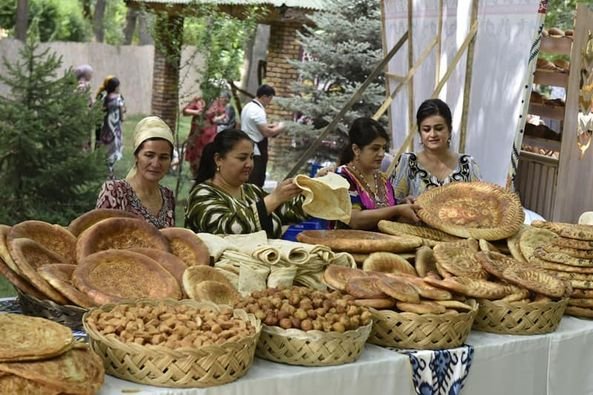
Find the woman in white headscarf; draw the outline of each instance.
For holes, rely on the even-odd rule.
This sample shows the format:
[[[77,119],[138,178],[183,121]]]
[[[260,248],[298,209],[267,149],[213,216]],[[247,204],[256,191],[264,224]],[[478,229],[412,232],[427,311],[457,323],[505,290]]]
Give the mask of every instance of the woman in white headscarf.
[[[158,228],[171,227],[175,225],[175,201],[173,191],[159,184],[169,170],[173,156],[174,139],[170,129],[164,121],[154,115],[143,119],[137,124],[134,134],[134,148],[135,164],[124,180],[109,180],[104,183],[97,201],[97,208],[110,208],[124,210],[139,215]]]

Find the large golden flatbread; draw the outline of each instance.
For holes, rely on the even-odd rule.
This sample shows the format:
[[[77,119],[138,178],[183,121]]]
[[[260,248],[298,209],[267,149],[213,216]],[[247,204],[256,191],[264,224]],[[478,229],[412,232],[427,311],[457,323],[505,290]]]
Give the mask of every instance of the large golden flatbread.
[[[541,247],[547,252],[551,252],[562,253],[566,255],[571,256],[576,258],[593,259],[593,249],[579,249],[567,247],[563,247],[551,244],[548,244]]]
[[[430,226],[459,237],[492,240],[500,240],[513,235],[519,230],[524,220],[524,213],[518,196],[514,193],[507,191],[498,185],[481,182],[457,182],[430,189],[419,196],[415,202],[422,208],[418,211],[419,217]]]
[[[582,267],[560,264],[543,260],[534,256],[528,261],[532,265],[542,269],[558,271],[563,272],[586,273],[593,273],[593,267]]]
[[[397,254],[386,252],[374,252],[367,257],[363,263],[362,268],[365,271],[370,271],[390,273],[404,273],[416,276],[417,274],[413,266],[404,258]]]
[[[20,274],[20,271],[14,262],[10,254],[7,241],[7,236],[10,231],[11,227],[6,225],[0,225],[0,257],[10,269],[12,269],[15,273]]]
[[[170,273],[171,273],[181,286],[182,283],[182,277],[184,273],[187,268],[187,266],[180,258],[173,254],[168,252],[156,249],[150,248],[131,248],[130,251],[137,252],[146,255],[151,258],[157,262]]]
[[[46,319],[16,314],[6,313],[0,315],[0,362],[28,361],[48,358],[62,354],[71,348],[74,340],[70,328]]]
[[[227,282],[221,282],[208,280],[200,282],[193,290],[194,292],[193,298],[198,301],[209,301],[218,304],[230,305],[231,306],[238,302],[241,296],[235,288]]]
[[[141,219],[141,217],[128,211],[115,209],[98,208],[89,211],[81,215],[75,219],[68,225],[68,229],[74,236],[78,237],[85,230],[100,221],[109,218],[121,217]]]
[[[189,266],[184,272],[182,276],[182,282],[184,291],[190,298],[198,300],[197,286],[202,282],[207,281],[214,281],[232,286],[233,286],[226,276],[214,268],[204,265]]]
[[[418,277],[410,276],[406,275],[404,276],[400,276],[399,278],[412,286],[421,297],[429,299],[438,300],[448,300],[452,298],[451,292],[440,288],[434,287],[426,283],[422,278]]]
[[[31,295],[39,299],[44,299],[47,297],[39,291],[33,286],[23,277],[15,272],[0,258],[0,275],[4,276],[13,286],[21,291],[26,294]]]
[[[382,232],[396,236],[409,235],[419,237],[423,239],[426,239],[437,242],[458,241],[461,239],[451,235],[442,231],[424,226],[420,226],[385,220],[381,220],[378,224],[378,229]]]
[[[293,182],[304,191],[302,193],[305,198],[302,207],[304,212],[314,217],[329,220],[338,220],[348,224],[351,218],[352,206],[349,194],[349,182],[343,177],[331,172],[324,176],[315,178],[311,178],[305,175],[297,175]]]
[[[513,293],[516,287],[479,279],[475,279],[460,277],[451,277],[441,280],[430,277],[425,277],[424,281],[430,285],[441,288],[474,298],[489,299],[499,299]]]
[[[398,237],[381,233],[358,230],[305,230],[297,235],[297,240],[304,243],[325,245],[335,251],[344,251],[352,253],[370,253],[380,251],[397,253],[411,251],[422,245],[422,239],[415,237]]]
[[[535,249],[541,246],[548,244],[554,240],[558,237],[555,233],[548,230],[533,227],[529,227],[522,232],[520,237],[519,244],[521,252],[525,259],[530,262],[534,254]]]
[[[521,267],[517,265],[511,266],[504,270],[503,277],[506,281],[528,289],[535,292],[552,297],[557,298],[563,297],[567,292],[566,282],[556,277],[546,273],[542,270]]]
[[[373,276],[366,276],[364,277],[353,277],[348,280],[346,284],[345,291],[349,294],[353,296],[358,299],[377,299],[386,298],[388,295],[383,292],[379,287],[378,284],[381,279],[377,277]]]
[[[346,285],[349,279],[356,277],[363,277],[368,275],[365,271],[334,264],[329,264],[326,268],[323,275],[323,279],[326,284],[335,289],[342,291],[346,290]]]
[[[525,264],[505,255],[499,253],[493,252],[486,252],[482,251],[475,254],[476,260],[481,264],[485,271],[500,279],[504,279],[503,274],[504,270],[511,266],[517,265],[522,266]]]
[[[9,248],[14,261],[19,268],[23,276],[39,291],[49,299],[59,304],[67,304],[68,300],[60,293],[56,290],[42,277],[37,272],[37,268],[46,264],[62,264],[66,262],[64,258],[47,249],[35,241],[27,238],[17,238],[9,241]]]
[[[73,283],[80,291],[84,293],[96,304],[116,303],[128,299],[148,298],[155,299],[170,298],[177,299],[181,298],[181,289],[175,278],[157,262],[145,255],[126,250],[113,250],[101,251],[83,258],[74,272],[72,277]]]
[[[520,238],[522,234],[530,226],[526,225],[522,225],[519,231],[507,239],[507,246],[512,257],[517,260],[521,262],[528,262],[524,255],[522,253],[520,247]]]
[[[85,230],[78,238],[76,245],[76,254],[78,263],[87,256],[100,251],[111,249],[126,249],[135,247],[140,248],[153,248],[165,251],[169,251],[169,245],[167,239],[161,234],[157,228],[144,220],[129,218],[116,217],[102,220]]]
[[[11,374],[42,385],[45,390],[57,391],[62,394],[95,394],[101,386],[104,380],[104,372],[103,361],[92,351],[85,347],[78,346],[55,358],[40,361],[22,362],[0,363],[0,371]],[[40,395],[45,392],[36,392]]]
[[[161,234],[168,240],[171,252],[185,262],[186,266],[203,265],[209,265],[210,261],[210,254],[207,245],[192,231],[188,229],[175,227],[160,229]]]
[[[424,277],[430,272],[438,273],[438,270],[436,266],[436,260],[432,248],[427,246],[423,246],[417,249],[415,257],[415,267],[417,272],[419,276]]]
[[[60,292],[63,296],[76,305],[81,307],[88,308],[95,306],[95,303],[89,299],[87,295],[79,291],[72,283],[72,275],[77,266],[68,264],[47,264],[37,268],[37,273],[55,289]]]
[[[474,239],[470,239],[464,241],[440,243],[433,248],[434,257],[439,265],[448,272],[456,276],[473,278],[478,279],[485,279],[488,275],[474,256],[479,250],[478,242]]]
[[[412,303],[416,303],[420,302],[420,295],[415,286],[413,286],[404,279],[395,277],[384,277],[376,280],[376,284],[381,291],[388,296],[399,301]]]
[[[551,245],[560,247],[567,248],[582,250],[593,250],[593,241],[589,241],[573,239],[562,237],[557,237],[556,239],[552,240]]]
[[[547,252],[543,247],[539,247],[534,250],[534,256],[541,259],[551,262],[567,265],[581,267],[593,267],[593,259],[581,258],[574,257],[564,253],[558,252]]]
[[[532,222],[532,226],[540,228],[547,229],[563,237],[580,240],[587,241],[593,241],[593,225],[575,224],[555,222],[550,222],[538,220]]]
[[[19,238],[30,238],[49,250],[63,257],[66,263],[76,264],[75,254],[76,250],[76,237],[60,225],[53,225],[45,222],[32,220],[22,222],[12,227],[7,237],[7,242],[10,247],[11,240]]]

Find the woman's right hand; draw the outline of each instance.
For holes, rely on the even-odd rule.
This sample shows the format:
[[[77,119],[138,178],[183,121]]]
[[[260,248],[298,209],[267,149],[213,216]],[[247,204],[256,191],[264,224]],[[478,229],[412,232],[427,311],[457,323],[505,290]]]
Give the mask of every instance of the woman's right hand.
[[[331,172],[335,172],[336,168],[336,166],[334,165],[330,165],[323,168],[319,169],[315,175],[315,177],[322,177],[326,175]]]
[[[399,207],[397,218],[398,222],[403,222],[418,225],[421,221],[416,212],[419,208],[419,206],[415,204],[400,204],[395,207]]]
[[[264,201],[269,213],[273,212],[278,207],[285,202],[291,199],[301,193],[303,191],[297,185],[293,183],[293,179],[286,179],[279,183],[275,189],[271,193],[265,197]]]

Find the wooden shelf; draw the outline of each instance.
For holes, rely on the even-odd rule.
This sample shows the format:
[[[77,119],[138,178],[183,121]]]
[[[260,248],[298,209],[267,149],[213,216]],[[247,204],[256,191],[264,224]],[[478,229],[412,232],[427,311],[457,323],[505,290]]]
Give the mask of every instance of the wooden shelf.
[[[568,73],[556,71],[536,70],[534,74],[534,83],[538,84],[554,86],[562,87],[567,88],[568,84]]]
[[[560,152],[561,142],[557,140],[553,140],[540,137],[525,135],[523,138],[522,145],[527,146],[543,148],[543,149],[558,152]]]
[[[542,37],[542,41],[540,47],[540,51],[542,52],[558,54],[569,55],[570,57],[573,39],[568,37]]]
[[[565,107],[561,106],[557,106],[537,103],[529,103],[529,114],[541,116],[547,118],[559,120],[564,120]]]

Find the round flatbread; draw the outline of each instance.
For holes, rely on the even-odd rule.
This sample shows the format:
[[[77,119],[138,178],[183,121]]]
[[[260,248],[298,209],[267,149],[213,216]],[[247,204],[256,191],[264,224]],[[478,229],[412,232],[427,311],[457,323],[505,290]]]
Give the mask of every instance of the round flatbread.
[[[543,260],[550,262],[579,267],[593,267],[593,259],[581,258],[574,257],[564,253],[558,252],[550,252],[546,251],[543,247],[539,247],[534,250],[534,256]]]
[[[51,264],[66,263],[64,258],[47,249],[35,241],[25,238],[12,239],[9,243],[9,248],[14,261],[19,268],[23,276],[39,291],[45,296],[43,299],[47,298],[59,304],[67,304],[68,300],[48,283],[45,279],[38,274],[37,269],[44,264]]]
[[[235,288],[227,282],[224,283],[216,281],[207,280],[199,283],[195,286],[192,298],[199,301],[209,301],[218,304],[230,305],[231,306],[238,302],[241,296]]]
[[[513,258],[521,262],[528,262],[522,253],[520,247],[520,238],[524,231],[530,227],[524,224],[517,233],[507,239],[507,244],[509,251]]]
[[[378,222],[378,229],[382,232],[392,235],[399,236],[405,235],[414,236],[434,242],[458,241],[461,239],[436,229],[423,226],[412,225],[399,222],[384,220]]]
[[[551,244],[548,244],[541,247],[544,251],[552,253],[560,253],[576,258],[589,259],[593,259],[593,249],[588,249],[590,250],[572,248],[566,247],[562,247]]]
[[[498,278],[501,279],[503,278],[502,274],[505,269],[511,266],[517,265],[521,266],[522,263],[514,259],[502,254],[494,252],[486,252],[482,251],[475,254],[475,258],[481,265],[485,271]]]
[[[531,225],[535,227],[546,229],[551,231],[562,237],[586,241],[593,241],[593,225],[562,223],[558,222],[538,221],[533,221]]]
[[[297,235],[297,240],[304,243],[325,245],[335,251],[344,251],[352,253],[370,253],[380,251],[397,253],[411,251],[422,245],[422,240],[415,237],[399,237],[373,232],[357,230],[345,230],[338,229],[334,230],[305,230]]]
[[[341,291],[345,291],[347,282],[350,278],[357,277],[363,277],[368,275],[367,273],[359,269],[355,269],[333,264],[329,264],[326,268],[323,275],[323,279],[326,284],[333,288]]]
[[[571,315],[576,317],[587,318],[593,318],[593,308],[587,308],[572,306],[567,306],[565,313],[567,315]]]
[[[95,253],[82,259],[73,274],[72,280],[74,285],[97,305],[120,302],[129,299],[147,298],[154,299],[172,298],[178,300],[181,296],[181,290],[177,281],[171,274],[155,261],[145,255],[130,251],[113,249]],[[103,222],[111,220],[105,220],[94,226],[99,225]]]
[[[0,257],[11,270],[18,274],[21,274],[20,271],[14,262],[10,254],[7,241],[7,236],[10,231],[11,227],[6,225],[0,225]]]
[[[386,298],[387,296],[378,286],[379,278],[372,276],[367,276],[365,277],[358,277],[350,278],[346,284],[345,291],[356,298],[361,299],[377,299]]]
[[[452,291],[469,297],[492,300],[493,299],[500,299],[512,293],[515,287],[506,286],[501,284],[480,279],[475,279],[459,277],[451,277],[441,280],[436,279],[429,277],[425,277],[424,281],[430,285]]]
[[[434,302],[436,303],[447,308],[448,309],[452,309],[463,312],[466,311],[470,311],[474,310],[475,307],[457,300],[438,300]]]
[[[12,374],[34,382],[43,385],[45,389],[57,390],[58,393],[79,394],[93,394],[97,392],[103,383],[104,379],[104,372],[103,361],[92,351],[85,347],[76,347],[57,357],[41,361],[29,362],[22,362],[0,363],[0,371]],[[47,393],[45,391],[37,393]]]
[[[349,193],[350,184],[345,178],[330,171],[327,175],[320,177],[312,178],[305,175],[297,175],[293,181],[298,187],[302,189],[302,193],[305,198],[302,205],[303,211],[312,217],[330,220],[338,220],[344,223],[349,224],[352,210],[352,205]]]
[[[511,266],[504,270],[503,274],[503,278],[507,281],[535,292],[555,298],[562,298],[567,292],[566,284],[564,281],[546,273],[544,271],[525,268],[518,266]]]
[[[87,297],[88,296],[79,291],[72,283],[72,275],[77,266],[78,265],[60,264],[47,264],[37,268],[37,273],[55,289],[60,292],[63,296],[76,305],[82,307],[87,308],[94,307],[95,303]]]
[[[209,265],[210,261],[210,254],[207,246],[193,231],[183,228],[170,227],[170,228],[161,229],[161,233],[168,240],[171,252],[185,262],[186,266],[203,265]]]
[[[433,252],[437,263],[437,269],[439,265],[446,271],[456,276],[480,279],[485,279],[487,274],[474,256],[479,250],[478,242],[474,239],[470,239],[465,241],[441,243],[433,248]]]
[[[47,297],[39,291],[33,286],[23,277],[15,272],[0,258],[0,275],[4,276],[13,286],[28,295],[31,295],[39,299],[44,299]]]
[[[418,303],[420,300],[420,296],[415,287],[414,287],[402,279],[391,277],[387,277],[383,278],[377,279],[377,285],[379,290],[390,297],[398,301],[414,303]]]
[[[53,225],[45,222],[32,220],[25,221],[13,226],[7,236],[7,242],[10,247],[11,241],[18,238],[26,238],[34,240],[42,246],[60,256],[63,257],[65,263],[76,264],[76,237],[60,225]]]
[[[0,372],[0,394],[16,394],[39,395],[61,395],[61,392],[52,388],[48,388],[44,385],[35,381],[24,378],[16,375]]]
[[[381,310],[387,309],[391,309],[395,306],[396,302],[392,299],[386,298],[379,299],[355,299],[353,303],[360,306],[369,307]]]
[[[182,283],[182,277],[184,273],[188,266],[178,257],[168,252],[156,249],[150,248],[131,248],[130,251],[137,252],[145,255],[151,258],[157,262],[170,273],[171,273],[181,286]]]
[[[427,246],[423,246],[417,249],[415,259],[415,267],[417,272],[420,277],[425,277],[430,272],[438,273],[436,265],[436,261],[432,248]]]
[[[548,244],[553,240],[557,238],[557,236],[555,233],[548,230],[533,227],[529,227],[523,231],[520,237],[519,243],[520,249],[522,254],[529,263],[534,255],[534,250],[538,247]]]
[[[78,237],[85,230],[104,219],[120,217],[129,218],[142,219],[141,217],[128,211],[115,209],[98,208],[89,211],[81,215],[68,224],[68,229],[74,236]]]
[[[420,296],[424,298],[435,300],[447,300],[453,298],[450,292],[446,290],[440,288],[434,287],[424,282],[422,278],[410,276],[402,276],[401,279],[413,287]]]
[[[569,248],[581,250],[593,250],[593,241],[588,241],[573,239],[562,237],[557,237],[556,239],[552,240],[551,245],[554,246]]]
[[[524,220],[524,213],[518,195],[508,191],[497,185],[484,182],[457,182],[430,189],[419,196],[415,203],[422,208],[418,211],[419,217],[426,223],[435,228],[458,237],[491,240],[500,240],[513,235],[519,230]]]
[[[208,281],[214,281],[226,284],[232,287],[231,283],[226,276],[214,268],[203,265],[189,266],[183,273],[182,278],[183,289],[190,298],[198,300],[198,296],[196,292],[196,288],[201,282]]]
[[[480,251],[487,251],[500,252],[500,250],[493,244],[484,239],[480,239],[479,242],[479,247]]]
[[[84,258],[94,253],[110,249],[126,249],[135,247],[140,248],[153,248],[165,251],[169,251],[169,244],[166,238],[161,234],[157,228],[144,220],[139,219],[115,217],[102,220],[85,230],[79,237],[76,244],[76,255],[79,262]]]
[[[582,273],[593,274],[593,268],[589,267],[580,267],[561,264],[546,261],[534,256],[529,261],[530,265],[543,269],[561,272]]]
[[[570,295],[571,298],[582,298],[593,299],[593,289],[573,289],[573,290]]]
[[[363,262],[362,269],[365,271],[371,271],[389,273],[404,273],[416,276],[417,274],[413,266],[404,258],[397,254],[386,252],[376,252],[370,254],[367,259]]]
[[[431,301],[422,301],[417,303],[397,302],[396,305],[400,311],[418,314],[441,314],[445,313],[447,309],[446,307]]]
[[[62,325],[46,319],[15,314],[8,313],[0,314],[0,362],[30,361],[49,358],[62,354],[71,348],[74,340],[71,329]]]

